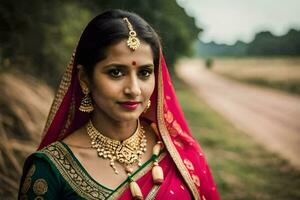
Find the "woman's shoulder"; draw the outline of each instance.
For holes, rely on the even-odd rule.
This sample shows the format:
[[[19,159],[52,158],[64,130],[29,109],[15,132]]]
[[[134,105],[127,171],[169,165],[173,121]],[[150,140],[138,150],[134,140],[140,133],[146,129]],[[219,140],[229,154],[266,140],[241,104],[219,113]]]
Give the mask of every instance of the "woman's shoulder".
[[[45,170],[48,172],[51,171],[55,171],[57,161],[58,163],[60,159],[68,153],[68,152],[66,148],[62,142],[58,141],[56,141],[31,154],[32,155],[29,155],[25,161],[24,167],[27,166],[27,168],[31,166],[34,166],[31,168],[35,169],[39,168],[43,169],[47,168],[49,170]]]
[[[67,154],[69,153],[68,150],[64,144],[60,141],[56,141],[31,154],[26,160],[35,160],[36,162],[41,160],[48,163],[53,164],[61,159]]]
[[[74,163],[74,157],[71,151],[67,145],[62,141],[56,141],[46,146],[32,154],[29,158],[35,160],[43,160],[47,162],[53,167],[57,169],[58,171],[63,172],[73,163]]]
[[[59,195],[62,190],[67,191],[71,191],[71,190],[67,183],[71,182],[74,174],[75,174],[75,170],[78,171],[78,168],[74,161],[74,159],[71,153],[66,144],[60,141],[56,141],[46,146],[30,155],[26,160],[24,165],[23,172],[19,194],[24,196],[31,197],[36,197],[40,194],[44,197],[48,197],[51,199],[56,199],[52,196]],[[38,186],[42,187],[44,192],[38,192],[37,189]],[[51,198],[48,196],[50,194]],[[21,198],[21,196],[18,197]]]
[[[63,153],[67,153],[66,145],[61,141],[56,141],[52,143],[33,153],[32,156],[38,156],[36,157],[47,156],[57,156]]]
[[[36,169],[39,168],[39,171],[43,171],[46,173],[53,173],[57,174],[57,176],[63,175],[62,172],[66,172],[67,168],[71,168],[69,167],[73,162],[74,164],[73,156],[72,156],[70,151],[67,146],[63,142],[59,141],[56,141],[31,154],[26,160],[24,166],[24,171],[31,171],[27,169],[29,168],[29,167],[34,165]]]
[[[19,199],[27,198],[31,199],[39,197],[43,197],[43,198],[52,196],[56,196],[57,192],[58,192],[62,182],[60,181],[62,180],[59,173],[53,166],[51,162],[47,158],[44,153],[43,155],[42,150],[34,153],[29,156],[25,161],[19,194]]]

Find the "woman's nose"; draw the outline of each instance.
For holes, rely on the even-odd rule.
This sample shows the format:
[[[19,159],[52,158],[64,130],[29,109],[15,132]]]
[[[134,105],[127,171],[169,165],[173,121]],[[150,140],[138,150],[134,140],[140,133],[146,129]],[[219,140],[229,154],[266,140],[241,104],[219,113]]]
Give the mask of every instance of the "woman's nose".
[[[139,83],[138,77],[135,75],[131,75],[128,79],[127,84],[124,90],[124,93],[127,95],[129,95],[133,97],[137,97],[137,96],[141,95],[141,89]]]

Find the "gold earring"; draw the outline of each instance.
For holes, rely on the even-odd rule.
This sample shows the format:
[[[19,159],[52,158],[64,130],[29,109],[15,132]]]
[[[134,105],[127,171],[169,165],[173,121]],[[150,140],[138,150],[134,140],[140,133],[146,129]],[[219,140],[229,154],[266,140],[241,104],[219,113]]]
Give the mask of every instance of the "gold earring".
[[[146,113],[150,107],[151,105],[151,100],[148,100],[147,106],[146,107],[144,111],[142,112],[145,113]]]
[[[93,111],[94,109],[92,102],[92,100],[89,94],[90,93],[88,88],[83,88],[82,91],[83,92],[85,96],[83,98],[81,102],[81,104],[79,108],[80,111],[89,113]]]

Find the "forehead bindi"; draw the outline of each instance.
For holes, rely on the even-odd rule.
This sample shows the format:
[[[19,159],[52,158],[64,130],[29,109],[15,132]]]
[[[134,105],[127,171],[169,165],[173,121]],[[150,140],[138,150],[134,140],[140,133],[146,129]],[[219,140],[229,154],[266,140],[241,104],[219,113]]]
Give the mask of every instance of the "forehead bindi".
[[[132,65],[136,66],[137,62],[136,64],[136,61],[132,61]]]

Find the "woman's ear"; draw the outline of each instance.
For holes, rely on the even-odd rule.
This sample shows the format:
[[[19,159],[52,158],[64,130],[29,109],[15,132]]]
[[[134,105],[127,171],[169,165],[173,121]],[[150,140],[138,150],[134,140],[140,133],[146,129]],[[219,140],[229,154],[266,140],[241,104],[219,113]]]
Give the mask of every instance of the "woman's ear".
[[[89,88],[89,80],[87,75],[82,65],[77,65],[78,71],[78,78],[80,85],[82,89],[85,88]]]

